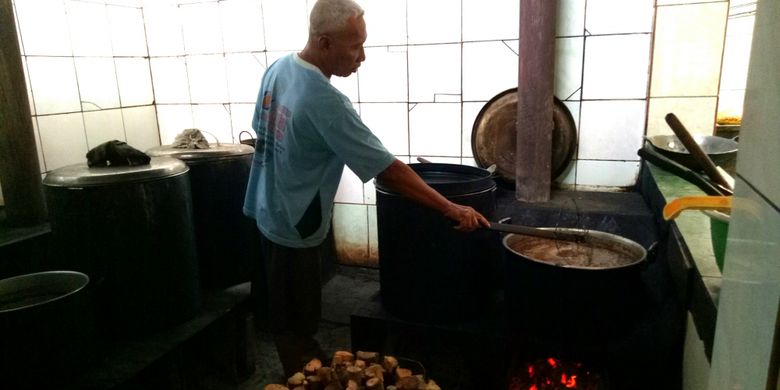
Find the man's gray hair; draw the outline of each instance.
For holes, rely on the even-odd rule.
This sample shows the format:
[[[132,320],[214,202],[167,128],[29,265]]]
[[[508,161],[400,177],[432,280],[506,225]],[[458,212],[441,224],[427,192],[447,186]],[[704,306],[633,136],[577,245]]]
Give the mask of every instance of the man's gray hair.
[[[346,26],[348,19],[355,16],[362,16],[365,12],[354,0],[318,0],[315,4],[310,14],[309,36],[313,37],[328,33],[341,32]]]

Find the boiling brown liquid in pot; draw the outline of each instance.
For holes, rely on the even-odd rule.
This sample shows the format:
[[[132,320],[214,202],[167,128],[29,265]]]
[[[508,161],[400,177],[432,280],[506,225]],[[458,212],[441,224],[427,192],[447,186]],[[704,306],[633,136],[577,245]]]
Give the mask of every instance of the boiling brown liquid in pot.
[[[621,266],[631,264],[638,260],[635,255],[624,251],[619,247],[608,247],[591,242],[579,242],[556,240],[547,238],[517,235],[517,239],[509,244],[511,249],[523,256],[555,265],[562,266],[604,268]]]

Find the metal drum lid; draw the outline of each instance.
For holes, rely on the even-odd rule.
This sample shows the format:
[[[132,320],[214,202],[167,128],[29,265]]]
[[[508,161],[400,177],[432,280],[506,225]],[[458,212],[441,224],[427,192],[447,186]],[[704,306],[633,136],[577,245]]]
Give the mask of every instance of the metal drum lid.
[[[491,173],[487,170],[482,168],[464,165],[441,163],[424,163],[418,164],[414,163],[409,165],[428,185],[435,189],[444,196],[457,195],[464,195],[489,190],[496,186]],[[387,193],[393,192],[378,177],[375,181],[376,189]]]
[[[185,161],[188,165],[201,163],[224,159],[230,159],[242,157],[253,154],[255,149],[251,146],[242,144],[229,144],[221,143],[206,149],[194,149],[176,148],[169,145],[165,145],[149,149],[145,152],[150,156],[166,156],[176,158]]]
[[[478,166],[485,168],[495,164],[497,168],[496,172],[499,177],[511,182],[515,181],[515,168],[517,105],[518,101],[517,88],[511,88],[500,93],[485,104],[477,116],[472,129],[472,151]],[[551,174],[553,179],[559,176],[567,167],[576,148],[577,135],[575,122],[567,107],[558,99],[554,97],[553,114],[554,126],[552,136]]]
[[[133,166],[99,167],[90,167],[85,163],[74,164],[57,169],[48,173],[43,181],[43,185],[54,187],[89,187],[131,182],[142,182],[174,176],[186,173],[189,169],[185,163],[178,159],[167,157],[151,157],[149,164]]]

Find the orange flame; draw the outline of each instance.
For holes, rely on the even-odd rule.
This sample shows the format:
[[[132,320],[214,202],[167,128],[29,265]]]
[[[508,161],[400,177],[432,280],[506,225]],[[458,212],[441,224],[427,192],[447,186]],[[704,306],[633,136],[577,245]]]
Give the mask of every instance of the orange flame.
[[[554,368],[557,366],[557,361],[555,359],[550,357],[550,358],[547,359],[548,364]]]
[[[567,378],[567,375],[564,373],[561,378],[561,384],[565,385],[568,388],[572,388],[576,387],[576,381],[577,375],[571,375],[571,376]]]

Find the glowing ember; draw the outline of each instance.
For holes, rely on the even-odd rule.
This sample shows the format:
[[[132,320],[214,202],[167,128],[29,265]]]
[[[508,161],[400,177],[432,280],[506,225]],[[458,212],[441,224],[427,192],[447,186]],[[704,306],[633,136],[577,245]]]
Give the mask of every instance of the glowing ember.
[[[550,357],[546,359],[541,359],[532,363],[527,366],[527,375],[521,374],[512,377],[509,386],[509,390],[564,390],[568,389],[585,390],[594,390],[599,388],[599,376],[591,372],[579,362],[569,362]]]

